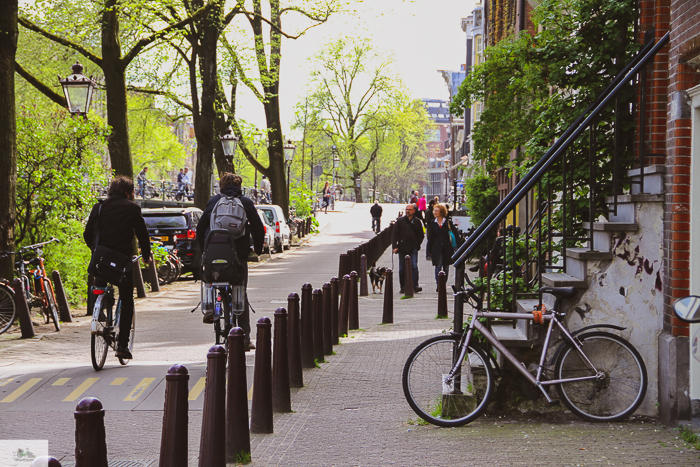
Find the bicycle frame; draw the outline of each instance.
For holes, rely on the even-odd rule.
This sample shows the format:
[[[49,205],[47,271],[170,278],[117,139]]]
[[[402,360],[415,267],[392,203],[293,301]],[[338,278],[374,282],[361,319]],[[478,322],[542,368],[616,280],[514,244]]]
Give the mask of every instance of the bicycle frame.
[[[532,375],[521,361],[519,361],[477,318],[523,319],[534,320],[534,315],[529,313],[483,312],[474,307],[468,331],[462,335],[460,342],[460,355],[455,361],[455,365],[447,376],[450,381],[458,374],[460,363],[465,359],[469,343],[475,330],[480,332],[526,379],[540,389],[549,404],[553,402],[546,390],[545,386],[569,382],[598,379],[604,376],[593,364],[581,349],[581,346],[557,318],[557,313],[553,311],[542,315],[543,320],[549,322],[537,370],[536,376]],[[542,374],[544,369],[547,351],[551,340],[551,337],[555,324],[563,335],[574,347],[583,360],[594,371],[596,375],[576,378],[571,378],[555,380],[542,380]]]

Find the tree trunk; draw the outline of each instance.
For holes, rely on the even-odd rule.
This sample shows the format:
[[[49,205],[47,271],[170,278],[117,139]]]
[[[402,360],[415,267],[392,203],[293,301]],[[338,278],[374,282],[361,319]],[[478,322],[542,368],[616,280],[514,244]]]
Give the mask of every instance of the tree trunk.
[[[118,10],[115,0],[111,0],[106,3],[102,19],[102,50],[103,58],[102,69],[104,73],[107,104],[108,123],[112,130],[107,142],[112,167],[114,174],[133,178],[133,168],[130,150],[127,111],[127,96],[125,74],[125,67],[121,59],[121,48],[119,38],[119,27]]]
[[[1,110],[0,115],[0,186],[4,187],[0,191],[0,250],[14,250],[14,228],[16,212],[15,199],[16,194],[17,168],[16,122],[15,105],[14,62],[17,48],[18,28],[18,0],[2,0],[0,4],[0,106]],[[14,257],[10,256],[0,257],[0,277],[11,279],[13,274]]]

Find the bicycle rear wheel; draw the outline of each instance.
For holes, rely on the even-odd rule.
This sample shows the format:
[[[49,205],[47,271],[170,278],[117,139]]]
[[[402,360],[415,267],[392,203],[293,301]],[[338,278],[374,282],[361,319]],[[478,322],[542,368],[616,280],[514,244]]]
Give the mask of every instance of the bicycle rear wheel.
[[[561,399],[568,408],[579,417],[591,421],[614,421],[619,420],[633,413],[643,401],[647,386],[647,372],[643,361],[637,350],[626,340],[616,335],[604,332],[588,332],[575,337],[581,344],[581,350],[594,366],[595,370],[588,365],[570,342],[560,354],[555,365],[556,379],[577,378],[595,375],[597,369],[601,378],[557,384],[557,390]]]
[[[459,355],[459,336],[445,335],[429,339],[418,346],[410,355],[405,365],[403,373],[403,387],[405,396],[410,406],[422,419],[435,425],[447,427],[461,426],[475,419],[485,410],[492,395],[495,382],[492,369],[486,358],[480,350],[469,346],[467,353],[453,379],[446,378],[454,366],[454,361]]]
[[[0,335],[10,328],[16,317],[16,308],[14,300],[14,294],[10,288],[0,283]]]
[[[52,320],[56,331],[60,331],[60,323],[58,313],[58,308],[53,291],[49,278],[43,278],[43,283],[44,291],[46,298],[46,305],[45,312],[48,318]]]
[[[102,296],[98,296],[93,311],[93,317],[91,333],[91,357],[93,368],[97,371],[102,369],[106,360],[110,342],[110,337],[107,324],[108,309]],[[94,313],[97,313],[97,319],[95,319]]]

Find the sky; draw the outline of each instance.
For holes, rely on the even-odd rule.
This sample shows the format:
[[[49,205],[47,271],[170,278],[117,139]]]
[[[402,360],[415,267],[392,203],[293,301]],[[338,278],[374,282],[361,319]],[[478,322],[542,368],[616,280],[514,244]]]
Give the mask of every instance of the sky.
[[[341,36],[371,38],[377,50],[394,55],[395,69],[412,97],[419,98],[448,99],[449,93],[446,84],[438,70],[459,70],[466,59],[466,36],[461,27],[461,18],[467,17],[473,9],[477,0],[369,0],[353,4],[357,12],[332,15],[327,23],[312,29],[298,40],[284,40],[282,47],[281,84],[280,95],[283,127],[287,132],[294,118],[294,105],[304,97],[310,64],[309,59],[327,44]],[[238,115],[258,125],[264,125],[264,115],[261,107],[251,96],[241,100]],[[288,22],[294,21],[290,15]]]

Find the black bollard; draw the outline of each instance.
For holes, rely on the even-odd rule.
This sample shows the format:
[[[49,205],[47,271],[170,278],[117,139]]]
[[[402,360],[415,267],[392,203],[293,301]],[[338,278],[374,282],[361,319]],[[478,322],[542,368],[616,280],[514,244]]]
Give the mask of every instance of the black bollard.
[[[338,285],[339,281],[337,277],[333,277],[331,280],[331,331],[332,335],[331,340],[331,345],[336,345],[339,343],[338,330],[338,307],[339,289]]]
[[[15,296],[14,298],[16,309],[16,313],[19,320],[22,338],[31,338],[35,337],[35,332],[32,321],[31,321],[27,299],[24,293],[24,288],[21,279],[17,278],[13,280],[13,288],[15,292]]]
[[[187,467],[188,463],[188,387],[189,375],[186,366],[176,364],[171,366],[166,375],[165,396],[159,467]]]
[[[346,253],[341,253],[339,257],[339,272],[338,277],[340,278],[344,277],[344,275],[349,273],[348,266],[348,254]]]
[[[288,334],[290,387],[295,388],[299,388],[303,387],[303,376],[301,350],[301,333],[299,311],[299,296],[295,292],[288,295]]]
[[[267,317],[262,317],[257,321],[257,326],[255,359],[253,393],[252,400],[250,433],[273,433],[272,381],[271,380],[271,320]]]
[[[447,294],[446,289],[447,277],[444,271],[440,271],[438,274],[438,283],[437,287],[438,291],[438,297],[437,318],[448,318],[447,303]]]
[[[342,282],[342,291],[338,319],[338,330],[339,336],[346,336],[349,334],[348,325],[348,308],[350,300],[350,285],[351,279],[350,275],[344,275]]]
[[[352,330],[359,329],[359,316],[358,289],[357,273],[354,271],[350,273],[351,280],[350,301],[348,309],[348,313],[349,329]]]
[[[61,463],[53,457],[41,457],[36,459],[32,462],[31,467],[61,467]]]
[[[412,274],[411,259],[409,255],[404,256],[404,286],[405,296],[410,298],[414,297]]]
[[[226,349],[220,345],[215,345],[210,348],[207,355],[207,363],[204,404],[202,415],[202,425],[199,458],[199,467],[225,467],[226,460],[225,455],[225,435],[226,423],[225,414],[226,392],[225,388],[226,368]]]
[[[87,397],[80,400],[76,407],[74,417],[76,421],[76,427],[75,438],[76,442],[75,453],[76,467],[108,467],[107,459],[106,438],[104,423],[104,411],[102,403],[98,399],[91,397]]]
[[[312,294],[312,285],[307,283],[302,286],[301,309],[301,359],[303,368],[314,368],[314,348]]]
[[[145,287],[141,270],[139,262],[141,260],[135,260],[133,263],[132,272],[133,282],[136,289],[138,298],[142,298],[146,297]]]
[[[384,290],[383,313],[382,319],[382,323],[385,324],[393,323],[393,272],[389,267],[386,271]]]
[[[158,274],[156,264],[153,258],[149,263],[148,267],[149,277],[149,282],[151,286],[151,291],[156,292],[160,291],[160,287],[158,278]]]
[[[229,331],[228,340],[229,349],[228,360],[226,415],[226,459],[228,463],[236,463],[250,456],[251,450],[248,411],[247,387],[246,350],[244,342],[245,336],[244,330],[238,326]]]
[[[332,287],[330,283],[325,283],[322,288],[323,292],[323,355],[332,355],[333,351],[332,321],[332,302],[333,298],[332,293]]]
[[[87,309],[86,316],[92,316],[95,301],[95,297],[92,292],[92,288],[94,285],[94,276],[88,274],[87,287]]]
[[[296,221],[297,229],[297,235],[299,239],[303,238],[304,236],[303,221]]]
[[[367,258],[366,254],[362,254],[360,258],[360,296],[368,296]]]
[[[52,276],[55,294],[55,298],[59,309],[59,313],[60,321],[65,322],[72,322],[72,317],[70,313],[70,309],[60,275],[59,271],[56,270],[52,271]]]
[[[313,291],[313,330],[314,338],[313,355],[316,362],[320,363],[325,361],[323,349],[324,349],[323,337],[323,292],[320,288]]]
[[[288,346],[287,310],[281,307],[276,309],[274,317],[274,338],[273,355],[272,378],[272,401],[273,411],[277,413],[287,413],[292,411],[291,406],[290,381]]]

